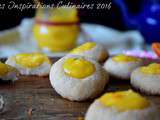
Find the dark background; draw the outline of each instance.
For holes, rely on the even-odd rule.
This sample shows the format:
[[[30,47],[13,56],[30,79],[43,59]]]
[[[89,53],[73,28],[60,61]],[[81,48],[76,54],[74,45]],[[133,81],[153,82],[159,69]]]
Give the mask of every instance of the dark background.
[[[121,15],[122,17],[120,10],[116,5],[113,0],[95,0],[97,1],[89,0],[71,0],[69,1],[76,3],[74,4],[83,3],[90,4],[95,3],[93,4],[102,3],[107,3],[112,2],[112,6],[110,10],[96,10],[98,9],[90,10],[87,9],[79,10],[79,14],[81,19],[81,22],[87,22],[100,24],[111,27],[121,30],[125,30],[127,29],[124,24]],[[24,10],[22,11],[14,9],[10,10],[9,11],[6,7],[4,10],[0,9],[0,30],[11,28],[19,24],[22,18],[23,19],[25,17],[33,17],[35,14],[35,9]],[[127,5],[128,5],[129,10],[134,14],[139,11],[142,0],[125,0]],[[1,0],[0,3],[1,4],[6,4],[6,6],[8,5],[10,1],[14,1],[17,4],[27,4],[28,2],[33,4],[34,2],[31,0]],[[56,4],[59,0],[43,0],[46,2],[42,2],[46,4],[50,4],[52,3]],[[66,1],[63,0],[64,4]]]

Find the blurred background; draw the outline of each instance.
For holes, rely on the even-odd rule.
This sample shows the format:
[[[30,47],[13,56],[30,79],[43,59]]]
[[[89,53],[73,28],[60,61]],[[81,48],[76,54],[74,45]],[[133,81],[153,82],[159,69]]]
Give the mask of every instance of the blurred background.
[[[95,0],[97,1],[89,0],[67,0],[65,1],[63,0],[63,4],[67,4],[69,1],[75,4],[103,4],[105,5],[110,3],[111,7],[108,11],[108,9],[96,9],[94,6],[94,9],[80,9],[78,10],[78,14],[80,19],[80,23],[98,24],[110,29],[110,27],[113,34],[113,35],[107,38],[107,35],[105,39],[109,39],[113,37],[118,40],[116,42],[120,42],[117,37],[115,33],[116,32],[125,33],[129,31],[134,31],[134,35],[133,33],[124,34],[132,37],[126,37],[128,38],[122,37],[124,39],[141,39],[140,42],[136,42],[139,40],[133,40],[137,45],[138,46],[142,45],[142,41],[143,41],[143,45],[150,45],[151,43],[160,41],[160,1],[158,0]],[[6,6],[11,5],[11,1],[18,5],[23,4],[32,4],[32,5],[36,2],[32,0],[1,0],[0,3],[0,29],[1,31],[8,30],[17,26],[21,23],[24,18],[31,18],[35,17],[36,9],[25,9],[22,11],[17,9],[13,9],[9,10]],[[47,5],[52,4],[57,4],[61,1],[57,0],[44,0],[46,1],[41,0],[40,2]],[[110,34],[110,30],[107,29],[108,33],[107,32],[108,36]],[[92,33],[92,31],[89,31],[88,34]],[[5,6],[3,9],[3,4],[5,4]],[[145,46],[140,47],[143,49],[144,47]],[[93,30],[92,28],[93,32],[94,34],[94,28]],[[117,31],[112,31],[112,30],[116,30]],[[103,30],[100,31],[104,32]],[[149,48],[144,48],[147,49]]]
[[[124,23],[122,14],[121,9],[115,2],[114,0],[95,0],[97,1],[91,0],[72,0],[70,1],[76,4],[83,3],[89,4],[93,3],[95,4],[99,3],[103,3],[103,4],[112,2],[112,6],[111,10],[107,10],[103,9],[99,10],[95,9],[92,10],[84,9],[79,10],[80,18],[81,18],[81,22],[88,22],[100,24],[108,26],[113,27],[120,30],[127,30],[127,28]],[[14,9],[10,10],[6,9],[0,11],[0,15],[1,19],[0,20],[1,24],[0,26],[0,30],[7,29],[15,26],[19,24],[22,19],[26,17],[33,17],[35,14],[35,9],[28,9],[22,10],[24,11]],[[131,13],[134,14],[140,12],[142,5],[145,0],[124,0],[126,3],[126,5]],[[34,4],[33,0],[12,0],[17,4],[25,4],[29,3]],[[58,4],[59,0],[46,0],[46,1],[42,3],[49,4],[55,3],[53,4]],[[0,3],[0,4],[4,4],[8,5],[10,4],[10,0],[1,0]],[[63,2],[65,5],[68,1],[68,0]]]

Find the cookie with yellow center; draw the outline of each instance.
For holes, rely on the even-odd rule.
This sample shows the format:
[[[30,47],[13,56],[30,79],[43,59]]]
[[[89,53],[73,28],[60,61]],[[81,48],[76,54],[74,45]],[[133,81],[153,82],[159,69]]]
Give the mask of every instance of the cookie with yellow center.
[[[86,115],[85,120],[159,120],[160,116],[158,108],[152,103],[148,100],[140,95],[136,93],[131,90],[127,90],[129,91],[124,91],[108,93],[105,94],[101,97],[93,102],[89,108]]]
[[[87,42],[78,47],[74,49],[70,52],[70,54],[79,55],[89,57],[96,60],[100,62],[102,62],[107,59],[108,55],[108,53],[105,48],[101,45],[97,43],[93,42]]]
[[[110,58],[105,62],[104,67],[107,72],[113,77],[124,80],[129,80],[130,78],[130,74],[131,76],[132,71],[138,67],[142,66],[143,64],[143,63],[142,59],[136,57],[124,55],[125,54],[121,54]]]
[[[133,86],[134,87],[141,90],[143,92],[147,92],[145,93],[156,95],[160,95],[160,64],[156,63],[154,63],[150,64],[150,65],[138,68],[135,70],[133,72],[131,76],[131,83]]]
[[[18,70],[15,70],[17,69],[9,65],[5,64],[1,62],[0,63],[0,80],[7,81],[9,80],[14,81],[18,79],[17,77],[19,74]]]
[[[43,54],[39,53],[20,53],[22,54],[17,54],[8,58],[6,62],[6,64],[10,65],[18,69],[22,75],[33,75],[44,76],[48,75],[50,70],[51,64],[51,63],[48,57]]]
[[[108,81],[108,75],[101,66],[101,65],[94,60],[90,58],[82,56],[69,55],[69,56],[64,57],[59,60],[55,63],[53,65],[51,68],[50,75],[50,80],[51,84],[56,91],[63,97],[73,101],[80,101],[96,97],[98,95],[102,92],[105,86]]]

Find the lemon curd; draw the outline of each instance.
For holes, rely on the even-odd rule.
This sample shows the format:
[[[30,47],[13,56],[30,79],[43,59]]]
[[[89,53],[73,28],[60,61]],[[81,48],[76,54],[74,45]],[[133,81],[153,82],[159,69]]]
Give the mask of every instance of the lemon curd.
[[[100,98],[99,99],[100,103],[104,105],[104,106],[111,107],[118,109],[120,111],[136,110],[139,110],[147,108],[150,104],[150,102],[143,97],[136,93],[131,90],[127,90],[129,91],[123,91],[111,93],[107,93],[105,94]]]
[[[72,77],[80,79],[87,77],[91,75],[95,72],[95,68],[94,64],[93,64],[90,62],[84,59],[80,58],[70,58],[66,59],[63,65],[63,68],[66,74]]]
[[[38,44],[41,49],[46,50],[51,52],[66,51],[73,49],[76,46],[77,38],[79,34],[80,28],[79,30],[79,25],[77,24],[79,21],[78,15],[77,14],[77,10],[74,8],[54,8],[56,9],[41,10],[38,11],[36,16],[36,20],[38,20],[41,22],[36,22],[33,28],[33,30],[34,36]]]
[[[88,42],[72,50],[71,53],[81,53],[91,49],[95,47],[96,45],[96,43],[94,42]]]
[[[113,58],[114,61],[119,62],[136,62],[141,61],[141,59],[133,56],[128,56],[123,54],[119,54],[121,55],[118,55],[114,57]]]
[[[24,67],[29,68],[34,68],[39,66],[45,62],[49,63],[50,65],[50,61],[47,56],[44,55],[39,53],[24,53],[20,54],[17,54],[15,57],[15,59],[16,63]]]
[[[4,76],[9,72],[13,69],[8,65],[1,62],[0,63],[0,76]]]
[[[154,63],[150,64],[150,65],[145,67],[141,67],[141,71],[146,74],[160,74],[160,64],[156,63]]]

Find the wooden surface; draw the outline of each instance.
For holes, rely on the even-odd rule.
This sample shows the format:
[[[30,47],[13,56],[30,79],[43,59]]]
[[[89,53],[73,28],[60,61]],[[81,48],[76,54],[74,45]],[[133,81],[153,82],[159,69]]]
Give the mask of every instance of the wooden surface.
[[[72,102],[62,98],[62,97],[57,94],[51,86],[48,77],[25,76],[24,76],[21,76],[19,80],[13,83],[9,82],[8,83],[0,82],[0,95],[2,95],[4,99],[5,105],[4,103],[4,107],[0,112],[0,120],[77,120],[79,116],[80,117],[83,117],[88,107],[93,100],[91,100],[84,102]],[[116,83],[116,84],[113,82],[106,86],[106,88],[104,92],[108,91],[125,90],[131,88],[129,84],[129,83],[122,82],[124,83]],[[154,102],[160,107],[160,97],[156,96],[146,96]]]

